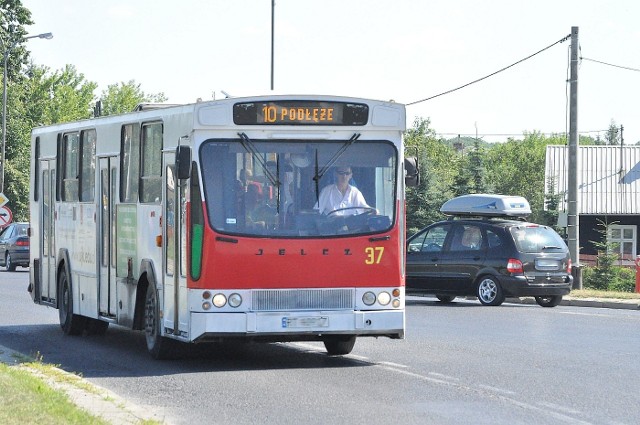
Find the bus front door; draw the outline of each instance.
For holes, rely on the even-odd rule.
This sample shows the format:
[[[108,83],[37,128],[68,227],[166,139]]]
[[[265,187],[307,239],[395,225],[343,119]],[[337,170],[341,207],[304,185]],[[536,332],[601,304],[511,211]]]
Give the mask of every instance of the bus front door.
[[[165,255],[164,270],[164,327],[173,331],[173,335],[188,338],[189,325],[188,327],[189,312],[187,305],[186,259],[186,192],[188,188],[187,181],[179,180],[175,174],[175,168],[172,164],[165,167],[166,173],[163,220],[163,235]],[[173,154],[169,153],[165,157],[167,163]]]
[[[115,223],[114,216],[115,212],[114,203],[116,166],[115,168],[116,157],[100,157],[99,162],[100,177],[99,192],[99,218],[98,239],[99,278],[98,282],[99,314],[103,317],[116,318],[116,286],[115,276],[116,272],[115,253]]]

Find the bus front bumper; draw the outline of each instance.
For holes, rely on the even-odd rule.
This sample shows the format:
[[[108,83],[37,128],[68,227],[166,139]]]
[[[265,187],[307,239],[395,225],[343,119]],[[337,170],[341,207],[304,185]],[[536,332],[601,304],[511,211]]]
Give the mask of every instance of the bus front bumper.
[[[191,313],[191,324],[190,341],[199,341],[244,338],[267,341],[292,341],[321,340],[324,335],[385,336],[395,339],[404,339],[405,319],[405,310],[378,310],[376,311],[325,311],[279,312]]]

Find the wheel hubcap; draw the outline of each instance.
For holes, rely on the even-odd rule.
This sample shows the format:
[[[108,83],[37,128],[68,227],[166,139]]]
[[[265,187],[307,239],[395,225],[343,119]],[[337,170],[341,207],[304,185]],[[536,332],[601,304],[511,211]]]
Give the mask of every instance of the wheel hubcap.
[[[489,279],[484,279],[481,283],[479,287],[479,294],[481,299],[486,302],[490,302],[494,300],[497,294],[497,290],[495,282]]]

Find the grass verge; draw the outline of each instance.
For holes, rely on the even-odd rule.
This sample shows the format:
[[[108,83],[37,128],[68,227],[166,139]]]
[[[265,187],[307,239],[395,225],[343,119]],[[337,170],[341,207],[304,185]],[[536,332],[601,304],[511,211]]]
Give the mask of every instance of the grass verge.
[[[0,423],[8,425],[37,424],[58,424],[62,425],[71,424],[107,424],[109,423],[77,407],[64,392],[54,390],[41,379],[35,376],[30,372],[15,366],[0,363]],[[37,363],[39,369],[47,368],[41,363]]]
[[[598,290],[590,289],[583,289],[581,290],[571,290],[569,296],[576,298],[594,298],[615,299],[619,299],[640,300],[640,293],[621,292],[607,291]]]

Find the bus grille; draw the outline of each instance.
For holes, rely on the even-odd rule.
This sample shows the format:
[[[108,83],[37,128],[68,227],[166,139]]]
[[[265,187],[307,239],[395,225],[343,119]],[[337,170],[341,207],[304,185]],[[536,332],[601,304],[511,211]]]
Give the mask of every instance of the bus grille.
[[[349,289],[310,289],[308,290],[256,290],[252,292],[252,307],[253,311],[304,310],[321,310],[354,309],[354,299],[353,290]]]

